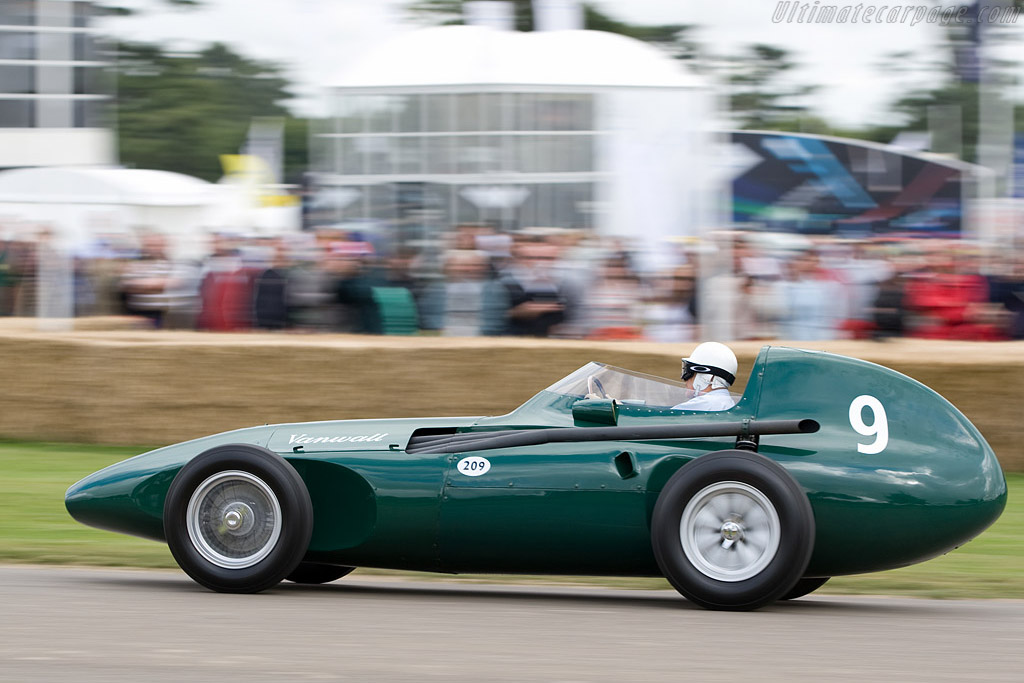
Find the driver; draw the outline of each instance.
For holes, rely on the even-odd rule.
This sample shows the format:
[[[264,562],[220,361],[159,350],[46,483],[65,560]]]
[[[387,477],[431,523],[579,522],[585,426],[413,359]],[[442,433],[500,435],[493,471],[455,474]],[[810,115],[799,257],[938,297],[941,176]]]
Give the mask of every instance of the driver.
[[[716,342],[704,342],[697,346],[690,356],[682,359],[682,379],[694,396],[672,408],[679,410],[719,411],[731,409],[736,403],[728,388],[734,383],[738,365],[737,359],[733,351],[726,345]]]

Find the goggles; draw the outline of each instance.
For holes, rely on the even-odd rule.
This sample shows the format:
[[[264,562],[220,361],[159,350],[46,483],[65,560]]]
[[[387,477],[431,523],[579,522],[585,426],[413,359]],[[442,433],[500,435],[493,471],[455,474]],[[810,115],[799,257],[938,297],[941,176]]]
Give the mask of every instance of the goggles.
[[[686,382],[697,374],[710,374],[721,378],[725,380],[731,385],[734,383],[735,379],[734,375],[719,368],[691,363],[687,360],[683,358],[682,363],[682,370],[681,379]]]

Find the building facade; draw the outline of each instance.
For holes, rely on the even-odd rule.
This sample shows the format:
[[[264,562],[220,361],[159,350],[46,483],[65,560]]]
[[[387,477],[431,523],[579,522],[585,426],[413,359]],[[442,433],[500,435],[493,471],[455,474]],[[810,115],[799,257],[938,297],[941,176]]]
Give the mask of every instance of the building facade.
[[[715,109],[709,90],[674,61],[649,46],[622,36],[594,31],[514,32],[478,26],[443,26],[411,32],[381,46],[345,70],[331,91],[331,117],[312,130],[311,160],[321,223],[349,224],[356,222],[401,226],[429,225],[441,229],[462,223],[486,222],[507,231],[536,226],[580,229],[635,239],[657,253],[665,239],[696,234],[715,224],[716,189],[707,170],[713,136],[705,128]]]
[[[114,134],[109,116],[112,87],[108,83],[99,40],[90,25],[95,9],[92,2],[77,0],[3,0],[0,4],[0,168],[35,166],[112,164],[116,159]]]

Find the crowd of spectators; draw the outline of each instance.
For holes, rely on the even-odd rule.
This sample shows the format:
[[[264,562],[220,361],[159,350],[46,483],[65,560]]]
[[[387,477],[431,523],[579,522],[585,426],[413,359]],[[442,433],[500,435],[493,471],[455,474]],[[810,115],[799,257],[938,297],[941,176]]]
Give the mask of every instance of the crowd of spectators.
[[[624,243],[577,230],[531,229],[505,234],[485,225],[462,225],[429,244],[391,243],[377,235],[326,229],[275,238],[212,234],[207,257],[197,261],[172,258],[166,237],[155,233],[101,237],[83,253],[63,254],[46,226],[34,231],[32,239],[0,239],[0,316],[54,316],[52,301],[64,296],[73,316],[130,315],[155,328],[225,331],[264,330],[439,334],[449,336],[497,335],[688,342],[704,337],[705,311],[728,308],[734,339],[818,340],[907,336],[965,340],[1024,339],[1024,257],[986,253],[961,240],[895,239],[852,240],[804,239],[774,244],[760,233],[723,233],[705,242],[679,242],[661,267],[649,267]]]

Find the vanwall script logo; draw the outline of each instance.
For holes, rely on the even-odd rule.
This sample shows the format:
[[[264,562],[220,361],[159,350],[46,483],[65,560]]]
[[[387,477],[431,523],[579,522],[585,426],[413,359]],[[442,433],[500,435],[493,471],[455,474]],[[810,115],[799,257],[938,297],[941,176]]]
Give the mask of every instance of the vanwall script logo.
[[[370,435],[328,436],[314,437],[304,433],[302,434],[291,434],[289,440],[289,445],[296,444],[340,443],[345,442],[381,442],[388,433],[377,433]]]

